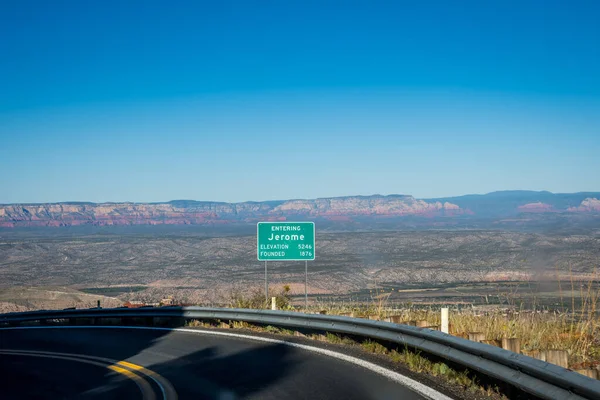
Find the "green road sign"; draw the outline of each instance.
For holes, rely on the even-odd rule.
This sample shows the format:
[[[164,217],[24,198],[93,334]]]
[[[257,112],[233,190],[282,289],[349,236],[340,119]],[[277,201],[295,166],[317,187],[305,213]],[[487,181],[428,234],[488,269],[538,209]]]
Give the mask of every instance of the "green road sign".
[[[313,222],[259,222],[257,225],[257,257],[259,261],[294,260],[315,260],[315,228]]]

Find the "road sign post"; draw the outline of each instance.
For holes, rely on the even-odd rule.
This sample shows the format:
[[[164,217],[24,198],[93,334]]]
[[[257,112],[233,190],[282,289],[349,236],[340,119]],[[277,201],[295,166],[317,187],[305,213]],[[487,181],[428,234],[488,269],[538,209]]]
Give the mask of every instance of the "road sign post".
[[[265,294],[268,305],[268,284],[267,261],[305,261],[305,308],[307,308],[307,270],[308,260],[315,260],[315,226],[313,222],[259,222],[257,225],[257,259],[260,261],[265,261]]]
[[[305,261],[305,312],[307,309],[307,276],[308,278],[307,269],[308,261]]]

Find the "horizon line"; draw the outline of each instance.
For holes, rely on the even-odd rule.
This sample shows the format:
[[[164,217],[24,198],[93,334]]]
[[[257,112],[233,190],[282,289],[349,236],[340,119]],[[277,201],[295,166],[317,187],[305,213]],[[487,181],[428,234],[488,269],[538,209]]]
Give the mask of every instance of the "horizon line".
[[[509,190],[499,190],[486,193],[470,193],[452,196],[428,197],[416,197],[412,195],[392,193],[390,194],[348,195],[308,198],[273,199],[269,200],[222,201],[185,199],[175,199],[164,201],[100,201],[100,202],[80,200],[55,201],[45,202],[28,202],[0,203],[0,206],[22,205],[26,206],[50,204],[67,204],[71,205],[76,204],[150,204],[166,204],[174,202],[190,202],[222,204],[262,203],[275,202],[302,201],[328,199],[335,199],[357,197],[412,197],[416,200],[432,201],[439,200],[444,200],[468,196],[484,196],[497,193],[502,193],[519,192],[558,195],[574,195],[587,193],[600,194],[600,191],[589,191],[567,192],[557,193],[543,190],[507,189]]]

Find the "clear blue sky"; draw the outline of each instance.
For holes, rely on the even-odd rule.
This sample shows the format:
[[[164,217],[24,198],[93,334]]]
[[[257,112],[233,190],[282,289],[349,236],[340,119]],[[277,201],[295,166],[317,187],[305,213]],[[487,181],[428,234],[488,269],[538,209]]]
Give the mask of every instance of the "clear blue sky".
[[[37,1],[0,1],[0,203],[68,201],[164,201],[175,199],[235,201],[317,197],[362,194],[411,194],[422,198],[515,189],[546,190],[564,192],[600,190],[600,2],[596,1],[291,1]]]

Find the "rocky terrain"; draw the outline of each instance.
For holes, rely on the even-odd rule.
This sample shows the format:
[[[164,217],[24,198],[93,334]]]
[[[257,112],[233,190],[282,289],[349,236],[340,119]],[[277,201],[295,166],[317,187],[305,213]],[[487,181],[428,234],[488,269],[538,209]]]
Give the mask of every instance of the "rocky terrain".
[[[589,279],[600,264],[600,236],[571,235],[567,236],[493,231],[472,231],[460,232],[438,231],[428,232],[317,233],[316,261],[309,263],[309,293],[316,295],[344,294],[357,292],[383,285],[399,288],[428,287],[432,285],[471,282],[521,281],[556,279],[559,274],[567,283],[572,275],[576,279]],[[55,238],[8,238],[0,242],[0,288],[65,287],[110,296],[120,287],[125,294],[133,290],[131,300],[145,296],[154,301],[168,295],[190,302],[216,302],[236,290],[264,287],[264,264],[256,260],[256,235],[213,237],[186,235],[149,236],[133,235],[96,235]],[[290,284],[296,293],[303,292],[304,262],[284,262],[268,264],[270,279],[273,285]],[[139,285],[146,289],[139,292]]]
[[[457,296],[447,285],[480,284],[511,281],[529,282],[560,278],[590,280],[600,264],[600,193],[559,194],[517,191],[424,200],[402,195],[378,196],[357,196],[308,200],[226,203],[179,200],[166,203],[75,203],[0,205],[0,304],[4,309],[45,308],[68,306],[89,306],[96,300],[117,304],[126,299],[154,302],[169,295],[184,302],[221,304],[231,293],[263,287],[264,265],[256,260],[256,222],[267,220],[312,220],[317,226],[317,260],[310,263],[309,295],[318,296],[351,296],[384,286],[399,296],[401,291],[440,285]],[[268,263],[272,287],[289,284],[293,293],[303,293],[304,263]]]
[[[419,217],[428,219],[427,225],[435,226],[440,221],[459,221],[466,218],[482,218],[516,216],[533,213],[600,214],[600,193],[585,193],[566,195],[543,192],[497,192],[482,196],[465,196],[449,199],[419,200],[411,196],[399,195],[379,196],[357,196],[303,200],[231,203],[176,200],[166,203],[80,203],[22,204],[0,205],[0,227],[28,227],[89,225],[93,226],[183,224],[213,225],[239,223],[252,223],[261,220],[318,219],[336,222],[352,221],[369,216],[372,220],[403,217]]]
[[[450,216],[464,214],[464,210],[448,202],[429,202],[408,196],[392,195],[394,196],[360,196],[306,200],[296,200],[268,202],[220,203],[215,202],[177,201],[157,204],[147,203],[71,203],[24,205],[8,205],[0,206],[0,226],[7,227],[38,226],[108,225],[153,224],[214,224],[236,222],[253,222],[261,219],[272,220],[284,220],[295,217],[310,218],[318,217],[331,218],[354,216],[407,216],[411,215],[432,216]]]

